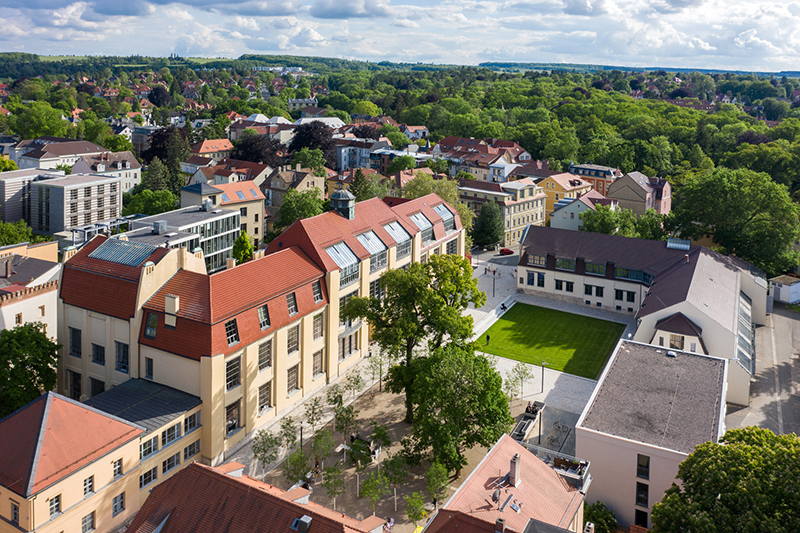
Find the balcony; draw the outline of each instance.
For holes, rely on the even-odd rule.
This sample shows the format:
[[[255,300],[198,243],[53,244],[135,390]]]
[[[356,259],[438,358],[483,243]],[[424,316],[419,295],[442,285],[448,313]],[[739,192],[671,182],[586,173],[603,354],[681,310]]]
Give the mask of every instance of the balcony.
[[[590,467],[590,462],[573,456],[531,444],[521,442],[530,452],[544,462],[560,475],[568,482],[574,486],[580,491],[585,494],[590,486],[592,478],[589,471]]]

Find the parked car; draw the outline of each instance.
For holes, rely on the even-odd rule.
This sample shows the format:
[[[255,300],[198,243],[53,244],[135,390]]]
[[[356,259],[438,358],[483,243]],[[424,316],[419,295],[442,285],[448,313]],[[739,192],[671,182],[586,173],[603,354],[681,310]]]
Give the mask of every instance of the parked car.
[[[515,253],[514,250],[508,248],[504,248],[500,250],[499,254],[502,255],[512,255]]]

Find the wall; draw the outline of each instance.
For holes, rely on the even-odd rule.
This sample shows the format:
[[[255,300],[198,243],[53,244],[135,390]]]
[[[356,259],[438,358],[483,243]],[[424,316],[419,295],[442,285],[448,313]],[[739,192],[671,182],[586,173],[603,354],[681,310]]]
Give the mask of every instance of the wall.
[[[632,211],[637,216],[642,216],[646,210],[646,192],[627,175],[616,180],[609,188],[606,197],[618,200],[618,206]]]
[[[45,331],[54,341],[57,337],[57,308],[58,304],[57,291],[57,286],[54,282],[49,285],[26,290],[26,294],[0,297],[0,329],[13,329],[16,325],[15,316],[21,314],[23,324],[39,322],[45,325]]]
[[[188,433],[184,433],[184,422],[187,417],[201,410],[201,405],[184,413],[180,414],[168,423],[146,435],[142,434],[138,442],[148,441],[154,437],[158,438],[158,451],[140,460],[140,465],[137,472],[137,490],[140,494],[141,503],[145,501],[149,493],[154,487],[168,479],[183,468],[192,462],[200,459],[201,454],[190,457],[184,460],[184,449],[199,439],[202,433],[202,412],[200,421],[201,425]],[[181,427],[181,437],[163,448],[161,436],[162,432],[179,423]],[[157,470],[157,480],[139,489],[139,476],[155,467]],[[163,469],[163,462],[177,453],[181,454],[179,465],[164,474]]]

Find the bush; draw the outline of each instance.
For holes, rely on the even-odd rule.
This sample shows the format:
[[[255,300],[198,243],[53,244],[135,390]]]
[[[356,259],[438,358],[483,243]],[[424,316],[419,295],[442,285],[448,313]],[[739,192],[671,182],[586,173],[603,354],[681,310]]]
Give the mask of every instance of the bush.
[[[584,522],[592,522],[595,526],[595,533],[613,533],[617,528],[617,521],[612,511],[604,504],[598,501],[590,505],[585,505],[584,514]]]

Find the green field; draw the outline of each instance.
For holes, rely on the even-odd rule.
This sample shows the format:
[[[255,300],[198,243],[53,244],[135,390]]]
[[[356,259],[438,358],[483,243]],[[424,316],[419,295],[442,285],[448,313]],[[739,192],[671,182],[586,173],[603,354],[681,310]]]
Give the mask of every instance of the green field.
[[[517,303],[494,323],[478,342],[478,349],[488,353],[537,365],[545,361],[549,368],[592,379],[597,379],[613,349],[625,329],[623,324]],[[486,334],[490,335],[490,344],[486,347]]]

